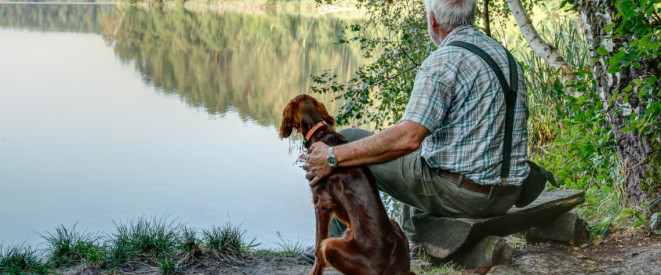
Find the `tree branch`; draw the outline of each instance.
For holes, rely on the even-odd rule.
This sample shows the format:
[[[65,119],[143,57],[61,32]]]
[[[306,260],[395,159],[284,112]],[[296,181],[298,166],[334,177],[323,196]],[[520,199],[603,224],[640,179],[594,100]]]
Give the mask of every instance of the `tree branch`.
[[[554,68],[565,71],[570,68],[569,64],[564,59],[562,55],[552,46],[542,39],[538,32],[535,29],[528,14],[525,10],[520,0],[505,0],[509,7],[524,37],[534,52],[541,57]]]
[[[417,64],[414,65],[397,74],[393,76],[391,76],[376,82],[369,87],[372,87],[378,85],[386,81],[394,79],[402,75],[403,74],[408,72],[420,66]]]
[[[409,56],[407,52],[403,50],[400,44],[399,48],[402,53],[404,53],[404,54],[415,66],[419,66],[420,64],[414,60],[414,59]]]

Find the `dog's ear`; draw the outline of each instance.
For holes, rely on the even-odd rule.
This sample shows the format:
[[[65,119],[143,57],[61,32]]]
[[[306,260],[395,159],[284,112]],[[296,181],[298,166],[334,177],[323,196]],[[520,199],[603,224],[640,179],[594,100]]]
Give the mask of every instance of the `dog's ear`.
[[[296,119],[298,106],[297,102],[290,101],[285,108],[283,112],[282,122],[280,128],[280,138],[288,138],[291,134],[293,129],[297,127]]]
[[[316,100],[314,100],[314,106],[317,111],[322,117],[326,123],[332,127],[335,125],[335,121],[333,117],[328,113],[323,103],[320,102]]]

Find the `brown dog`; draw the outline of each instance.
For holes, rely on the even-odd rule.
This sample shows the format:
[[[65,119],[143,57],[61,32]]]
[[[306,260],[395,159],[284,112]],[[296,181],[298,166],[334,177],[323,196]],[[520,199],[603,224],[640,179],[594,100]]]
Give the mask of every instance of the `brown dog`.
[[[366,166],[358,167],[336,167],[330,176],[311,187],[316,214],[316,227],[315,262],[311,274],[322,274],[325,267],[329,264],[344,274],[411,274],[408,241],[397,223],[388,217],[379,195],[376,183],[373,176]],[[284,110],[280,133],[281,138],[289,137],[294,129],[304,135],[306,147],[315,142],[320,141],[332,146],[348,142],[333,129],[335,121],[328,113],[322,103],[307,95],[299,95],[290,101]],[[332,214],[349,226],[342,238],[328,238]]]

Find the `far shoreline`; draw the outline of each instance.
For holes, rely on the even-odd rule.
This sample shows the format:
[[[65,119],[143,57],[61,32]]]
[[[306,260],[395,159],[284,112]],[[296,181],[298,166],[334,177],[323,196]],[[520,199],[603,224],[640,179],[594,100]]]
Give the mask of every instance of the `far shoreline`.
[[[12,5],[90,5],[115,5],[119,8],[131,7],[144,8],[183,9],[193,12],[205,12],[209,11],[218,12],[234,11],[239,12],[297,12],[306,15],[318,16],[323,15],[332,15],[343,19],[352,20],[359,19],[364,16],[364,12],[356,7],[356,2],[351,1],[340,4],[331,5],[318,3],[314,0],[294,1],[252,0],[242,1],[238,0],[216,1],[192,0],[183,2],[170,0],[159,3],[155,1],[117,1],[107,0],[99,1],[91,0],[87,1],[81,0],[72,0],[68,1],[56,0],[52,1],[48,0],[42,1],[12,1],[0,0],[0,5],[5,4]]]

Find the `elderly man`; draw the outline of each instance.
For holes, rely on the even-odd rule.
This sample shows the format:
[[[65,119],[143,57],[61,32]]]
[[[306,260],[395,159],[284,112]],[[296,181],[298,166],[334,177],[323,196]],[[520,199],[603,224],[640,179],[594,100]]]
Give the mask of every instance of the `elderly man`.
[[[304,169],[308,171],[306,177],[316,182],[329,175],[335,166],[348,166],[367,165],[376,178],[380,190],[404,203],[400,223],[411,244],[415,245],[417,241],[411,217],[423,213],[452,217],[481,217],[504,214],[513,205],[519,196],[521,182],[528,174],[529,168],[525,162],[527,155],[527,130],[528,104],[522,67],[517,63],[517,72],[510,72],[506,51],[501,45],[476,29],[473,25],[476,0],[425,0],[429,37],[438,49],[425,59],[418,70],[411,96],[402,119],[395,125],[375,134],[359,129],[345,129],[339,132],[352,142],[332,148],[322,143],[316,143],[311,146]],[[504,179],[500,177],[505,131],[505,118],[506,104],[497,76],[481,57],[463,48],[447,45],[454,40],[471,43],[484,51],[493,58],[508,80],[511,73],[517,73],[519,79],[512,137],[511,162],[508,178]]]

